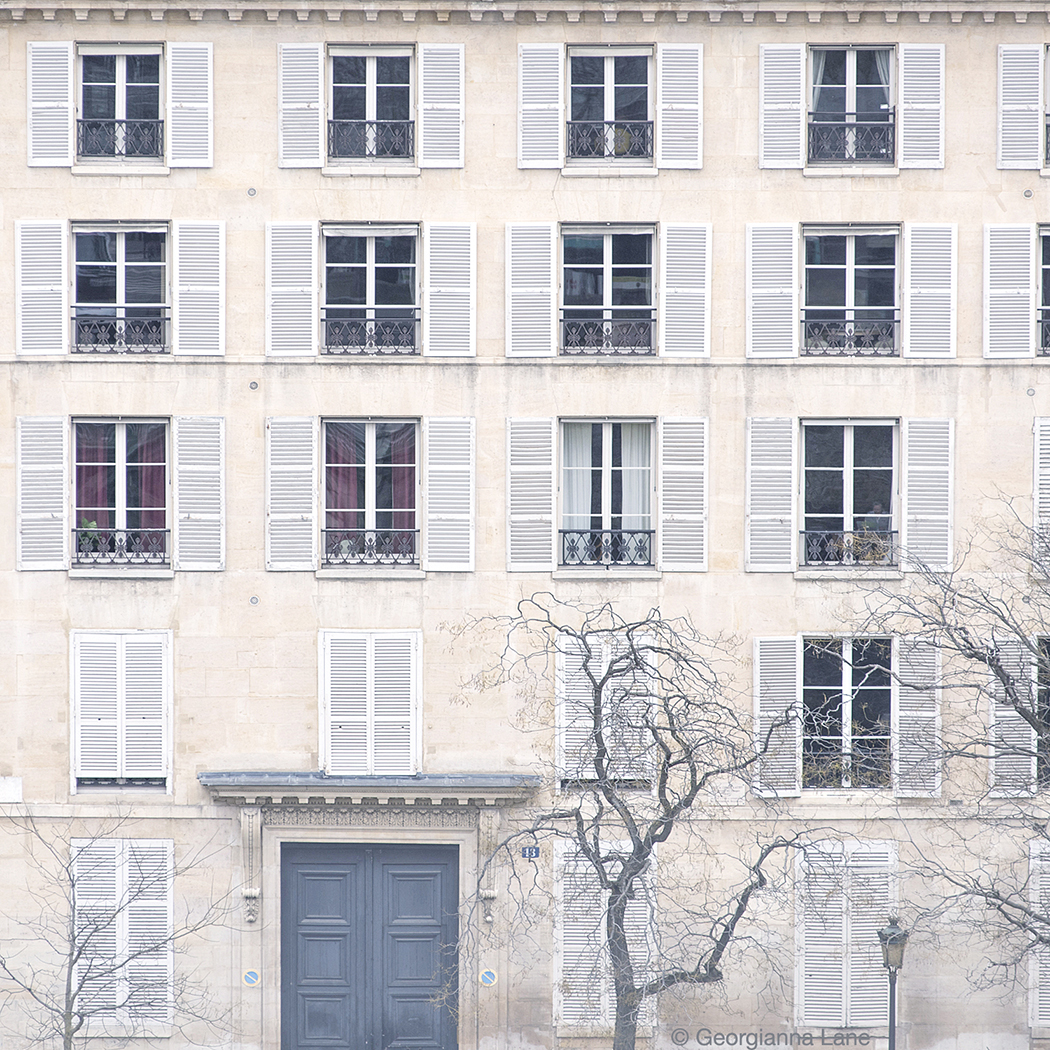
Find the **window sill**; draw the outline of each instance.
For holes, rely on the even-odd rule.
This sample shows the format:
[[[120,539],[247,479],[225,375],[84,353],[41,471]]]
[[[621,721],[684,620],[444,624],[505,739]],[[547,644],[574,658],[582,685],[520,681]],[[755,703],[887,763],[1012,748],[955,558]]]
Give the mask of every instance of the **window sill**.
[[[658,169],[654,167],[610,166],[598,166],[590,167],[580,165],[563,167],[560,172],[563,177],[571,178],[580,177],[621,178],[637,178],[656,177],[659,173]]]
[[[344,166],[337,165],[321,167],[322,177],[419,177],[422,173],[420,168],[407,165],[400,166],[394,165],[348,165]]]
[[[363,580],[422,580],[426,578],[426,572],[420,569],[410,568],[385,568],[372,567],[368,568],[346,569],[337,568],[319,569],[314,572],[317,579]]]
[[[118,177],[131,176],[166,176],[170,174],[170,168],[166,165],[127,165],[120,163],[110,164],[74,164],[71,168],[72,175],[85,176],[114,176]]]
[[[855,583],[858,578],[880,580],[892,580],[903,579],[903,572],[898,568],[881,567],[877,568],[868,568],[861,566],[852,566],[835,569],[823,569],[815,568],[797,569],[793,575],[796,580],[847,580]]]
[[[96,579],[173,579],[175,574],[173,569],[151,569],[132,567],[124,568],[114,567],[104,569],[94,568],[88,569],[84,568],[80,569],[71,568],[68,573],[70,578]]]
[[[885,165],[857,165],[806,166],[802,169],[804,178],[832,178],[855,177],[863,178],[878,177],[894,177],[899,176],[900,170],[897,166]]]
[[[657,580],[662,579],[662,571],[649,567],[630,568],[617,566],[611,566],[607,568],[595,567],[571,568],[556,569],[552,573],[552,579],[556,581],[589,580],[607,580],[611,579],[624,580]]]

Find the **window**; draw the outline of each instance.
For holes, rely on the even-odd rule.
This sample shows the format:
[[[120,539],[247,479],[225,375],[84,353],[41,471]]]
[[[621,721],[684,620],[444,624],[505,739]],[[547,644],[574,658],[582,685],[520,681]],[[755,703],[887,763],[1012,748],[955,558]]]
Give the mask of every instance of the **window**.
[[[809,53],[811,68],[811,99],[808,129],[808,160],[809,164],[830,163],[870,163],[893,164],[895,160],[893,95],[894,51],[889,48],[812,48]]]
[[[330,117],[328,124],[328,155],[330,160],[374,158],[389,160],[411,160],[415,154],[412,72],[413,62],[411,51],[389,52],[377,49],[354,51],[333,48],[329,55],[331,88]]]
[[[650,88],[652,48],[638,51],[569,48],[569,120],[567,126],[567,157],[571,160],[639,160],[651,163],[654,153],[654,132]]]
[[[106,52],[94,46],[79,48],[80,78],[80,108],[77,123],[76,153],[78,158],[108,158],[160,159],[163,155],[163,121],[161,117],[161,49],[157,47],[133,51]]]
[[[74,788],[167,788],[170,769],[170,730],[172,683],[171,632],[161,631],[101,632],[73,631],[72,638],[74,754],[73,759]]]

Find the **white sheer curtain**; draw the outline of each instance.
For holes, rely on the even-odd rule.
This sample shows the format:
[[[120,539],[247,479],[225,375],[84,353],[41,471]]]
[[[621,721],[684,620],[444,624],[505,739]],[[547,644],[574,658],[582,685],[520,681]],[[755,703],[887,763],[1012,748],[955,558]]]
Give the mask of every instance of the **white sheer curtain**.
[[[890,94],[890,78],[891,52],[888,50],[877,50],[875,53],[875,59],[880,81],[884,90],[884,98],[883,100],[888,118],[888,113]]]
[[[563,423],[563,528],[571,530],[586,530],[590,529],[592,452],[592,423]]]
[[[811,53],[812,69],[813,67],[812,78],[813,87],[812,96],[812,112],[819,112],[819,101],[826,58],[826,51],[817,49],[813,49]]]
[[[622,513],[622,529],[629,531],[649,530],[651,526],[651,469],[650,442],[651,426],[646,423],[619,423],[621,430],[622,493],[622,508],[613,507],[613,514]]]

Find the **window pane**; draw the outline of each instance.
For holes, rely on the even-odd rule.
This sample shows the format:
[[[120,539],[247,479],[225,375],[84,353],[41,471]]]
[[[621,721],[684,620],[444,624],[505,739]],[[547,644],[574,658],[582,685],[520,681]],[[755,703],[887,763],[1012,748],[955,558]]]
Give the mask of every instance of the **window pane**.
[[[375,271],[375,301],[377,305],[415,305],[415,268],[377,267]]]
[[[604,58],[599,56],[573,56],[570,61],[571,75],[571,84],[576,85],[604,85],[604,71],[605,65]]]
[[[805,302],[807,307],[820,307],[825,306],[844,307],[846,299],[846,269],[824,268],[806,268],[806,295]]]
[[[860,467],[891,467],[893,452],[893,426],[871,426],[857,425],[853,427],[854,449],[854,465]],[[836,430],[841,428],[806,428],[807,432],[816,429],[829,429]]]
[[[840,467],[844,466],[843,449],[843,428],[839,426],[818,426],[804,426],[805,442],[805,462],[807,467]]]
[[[117,276],[116,266],[106,266],[76,265],[75,286],[76,302],[81,303],[97,303],[116,304]]]
[[[159,55],[130,55],[125,57],[127,83],[138,85],[159,85]]]
[[[892,267],[895,263],[895,255],[896,237],[892,235],[880,235],[858,235],[854,237],[856,265],[888,266]]]
[[[158,304],[164,302],[164,268],[160,266],[128,266],[125,271],[125,302],[129,304]]]
[[[326,305],[366,305],[366,271],[364,267],[331,267],[326,268]]]
[[[102,423],[77,423],[76,428],[76,459],[78,463],[115,463],[115,425]]]
[[[82,75],[84,84],[114,84],[116,77],[116,55],[83,55],[82,60]]]
[[[856,81],[859,86],[865,86],[872,85],[884,87],[888,85],[890,65],[892,52],[887,48],[877,50],[857,50],[856,55]]]
[[[127,88],[126,97],[125,115],[128,120],[152,121],[159,119],[159,88],[155,86],[137,86]]]
[[[854,303],[858,307],[869,307],[892,308],[896,302],[896,281],[893,269],[883,270],[857,269],[855,276]]]
[[[614,119],[621,121],[646,121],[648,117],[648,92],[646,86],[630,87],[619,87],[615,88],[614,103]]]
[[[155,464],[164,464],[166,447],[166,425],[161,423],[135,423],[126,425],[126,454],[128,463]]]
[[[840,471],[822,470],[806,470],[804,499],[806,515],[841,515],[843,511],[843,478]],[[826,521],[822,524],[807,521],[807,529],[817,529],[842,530],[841,517],[833,521]]]
[[[333,84],[366,85],[366,70],[367,60],[365,56],[341,56],[334,56],[332,60],[333,78]]]
[[[812,54],[815,79],[815,83],[823,87],[834,86],[844,87],[846,83],[846,51],[833,49],[814,49]]]
[[[79,233],[75,235],[76,255],[76,262],[116,262],[116,233],[98,232],[96,233]]]
[[[391,87],[378,87],[376,93],[376,120],[383,121],[407,121],[409,117],[410,94],[408,87]]]
[[[385,237],[379,236],[375,238],[375,257],[377,264],[388,263],[415,263],[416,238],[412,236]]]
[[[363,237],[325,237],[326,251],[326,263],[365,263],[367,258],[367,239]]]
[[[844,266],[846,262],[846,236],[826,235],[828,236],[806,236],[805,242],[806,265],[835,265]]]
[[[129,262],[163,262],[165,257],[165,234],[160,232],[131,231],[125,234],[125,259]]]
[[[377,84],[384,85],[408,85],[410,81],[410,56],[376,56],[376,74]]]
[[[335,86],[333,90],[333,110],[332,119],[339,121],[362,121],[366,119],[366,89],[362,87]]]

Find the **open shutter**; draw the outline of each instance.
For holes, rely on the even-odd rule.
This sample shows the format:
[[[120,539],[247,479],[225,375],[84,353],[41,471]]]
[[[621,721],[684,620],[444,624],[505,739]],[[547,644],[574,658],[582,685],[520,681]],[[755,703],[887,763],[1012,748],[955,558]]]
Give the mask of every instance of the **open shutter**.
[[[847,900],[847,1011],[843,1024],[854,1027],[873,1027],[886,1025],[888,1018],[886,975],[877,931],[884,926],[889,915],[894,914],[894,854],[890,844],[861,842],[848,845]]]
[[[266,353],[275,356],[313,356],[318,350],[318,231],[316,222],[282,222],[266,224]]]
[[[126,982],[129,1019],[163,1024],[171,1022],[172,966],[172,904],[173,844],[171,840],[126,840],[124,844],[127,875],[127,940],[128,962],[122,975]]]
[[[122,636],[124,657],[123,734],[123,768],[120,775],[131,777],[159,777],[167,775],[167,743],[168,697],[170,693],[170,635],[166,632],[142,632]]]
[[[325,769],[329,774],[362,775],[370,774],[369,717],[369,635],[365,633],[321,632],[322,672],[321,690],[325,701],[324,708],[322,750]]]
[[[783,797],[798,796],[801,792],[801,720],[798,708],[799,670],[800,663],[799,640],[795,637],[778,638],[755,638],[754,643],[754,696],[756,751],[766,750],[758,761],[755,786],[758,793]]]
[[[564,164],[564,96],[565,64],[564,47],[560,44],[520,44],[519,49],[518,135],[518,168],[561,168]]]
[[[955,356],[956,336],[955,274],[956,264],[956,227],[951,225],[906,224],[904,234],[905,270],[904,274],[903,349],[905,357],[951,358]]]
[[[1034,420],[1035,447],[1034,452],[1034,489],[1033,508],[1034,512],[1033,527],[1045,541],[1050,532],[1050,418],[1040,417]]]
[[[175,568],[180,571],[195,570],[223,570],[225,546],[224,509],[224,419],[220,417],[175,417],[174,422],[175,528]]]
[[[1032,726],[1018,711],[1018,707],[1032,711],[1036,710],[1036,686],[1033,654],[1017,639],[1005,639],[997,642],[998,657],[1003,669],[1011,680],[1011,690],[1017,699],[1016,704],[1007,702],[1007,689],[999,678],[989,671],[991,750],[991,792],[994,797],[1026,795],[1034,791],[1037,783],[1037,736]]]
[[[799,1025],[840,1027],[846,1024],[847,965],[846,952],[846,874],[845,859],[840,847],[824,851],[816,848],[798,857],[798,883],[801,900],[797,902],[800,944],[797,967],[798,984],[797,1005]]]
[[[798,231],[795,224],[762,225],[747,224],[746,274],[747,297],[746,320],[746,351],[748,358],[797,357],[799,334],[798,279]]]
[[[660,351],[663,356],[710,356],[710,342],[711,224],[669,224],[662,226],[660,240],[661,260]]]
[[[660,419],[659,426],[659,564],[662,570],[703,571],[707,570],[707,419]]]
[[[507,224],[506,231],[507,258],[506,263],[506,350],[507,356],[553,356],[557,353],[556,290],[557,227],[552,223]]]
[[[423,568],[433,571],[474,571],[474,418],[430,418],[424,420],[424,472],[426,499],[426,517]]]
[[[68,316],[68,239],[66,223],[62,221],[17,221],[15,225],[17,250],[16,259],[16,353],[26,355],[67,354],[70,323]]]
[[[225,222],[183,222],[173,223],[174,278],[173,283],[173,354],[220,356],[224,355],[225,301]]]
[[[984,318],[984,357],[993,359],[1034,357],[1035,352],[1037,301],[1037,228],[1032,224],[1020,225],[989,224],[985,228],[985,295]]]
[[[27,116],[28,166],[72,166],[74,158],[74,46],[72,42],[29,41],[27,47]]]
[[[1045,927],[1050,911],[1050,842],[1042,837],[1029,843],[1029,900],[1040,926]],[[1034,1027],[1050,1027],[1050,947],[1040,946],[1035,948],[1030,957],[1030,1024]]]
[[[168,162],[170,167],[213,167],[213,78],[212,43],[170,43],[168,47],[167,64],[168,119],[167,124],[168,146]]]
[[[74,726],[74,778],[89,777],[109,778],[121,775],[121,739],[120,710],[122,703],[122,636],[118,634],[74,632],[72,638],[73,653],[72,684]]]
[[[746,571],[792,572],[795,565],[796,544],[795,515],[795,492],[796,420],[788,418],[749,418],[747,422],[746,533],[745,547]]]
[[[124,949],[122,913],[123,879],[119,871],[123,860],[123,840],[111,838],[96,838],[87,840],[71,840],[74,936],[81,953],[76,962],[76,980],[81,989],[79,998],[82,1008],[112,1016],[121,1002],[119,982],[112,977],[120,954]]]
[[[899,64],[899,131],[898,164],[899,168],[944,168],[944,45],[914,44],[900,44],[898,52]]]
[[[702,86],[702,45],[657,44],[656,148],[657,168],[698,169],[702,167]]]
[[[1018,45],[1000,44],[998,50],[998,75],[997,168],[1002,169],[1040,169],[1045,165],[1044,144],[1043,70],[1046,52],[1045,43]]]
[[[908,419],[903,422],[903,490],[904,502],[902,522],[903,569],[908,570],[921,564],[935,570],[951,569],[953,559],[952,538],[953,485],[952,469],[953,421],[949,419]]]
[[[311,570],[316,568],[317,549],[316,526],[317,484],[317,419],[289,417],[267,419],[267,496],[266,565],[268,570]]]
[[[528,571],[551,572],[555,563],[555,520],[556,420],[550,418],[512,419],[507,423],[508,463],[507,529],[508,533],[508,571]]]
[[[423,354],[432,356],[470,357],[475,355],[476,226],[472,223],[449,224],[443,223],[426,223],[423,229],[423,245],[425,260],[425,290],[423,302]]]
[[[320,44],[278,44],[278,88],[279,112],[278,145],[280,167],[322,167],[326,154],[324,87],[324,47]]]
[[[68,507],[69,449],[69,421],[63,417],[19,417],[17,421],[17,567],[21,570],[60,570],[68,567],[69,531]]]
[[[764,168],[802,168],[805,162],[806,116],[806,50],[803,44],[766,44],[759,47],[759,167]]]
[[[464,46],[460,44],[419,44],[419,167],[462,168],[464,164]]]
[[[894,696],[896,707],[892,719],[894,736],[893,755],[895,792],[898,797],[938,797],[940,793],[942,754],[940,743],[940,728],[938,676],[938,649],[918,639],[905,637],[896,640],[896,678]]]

